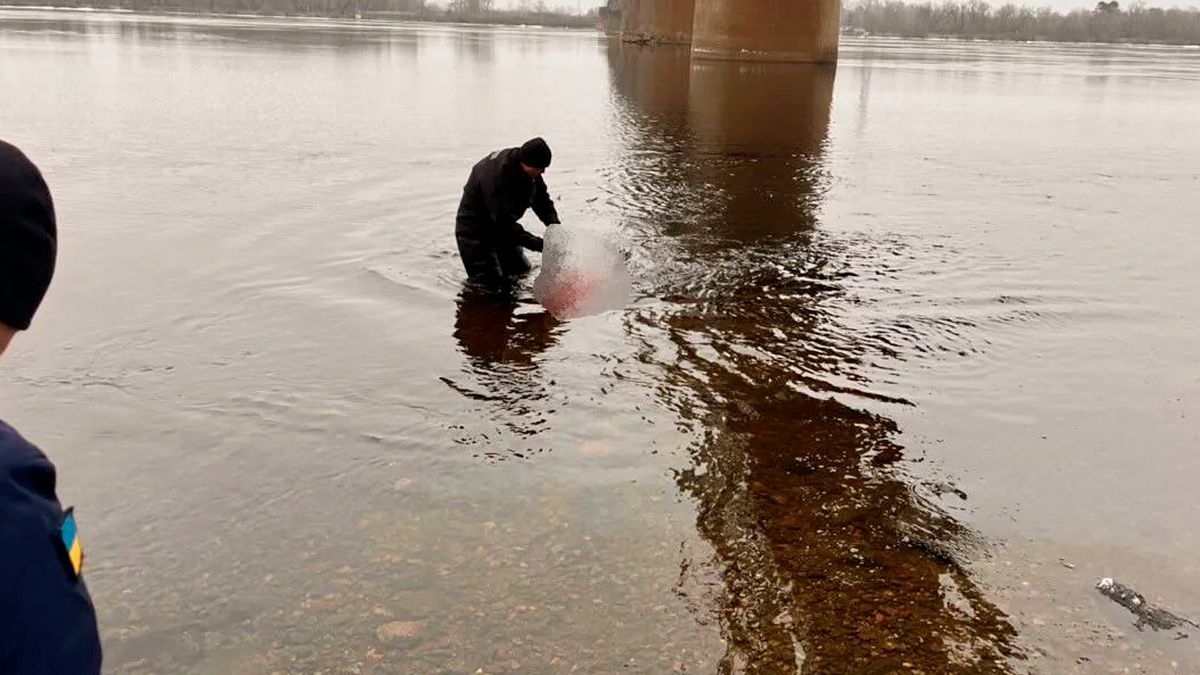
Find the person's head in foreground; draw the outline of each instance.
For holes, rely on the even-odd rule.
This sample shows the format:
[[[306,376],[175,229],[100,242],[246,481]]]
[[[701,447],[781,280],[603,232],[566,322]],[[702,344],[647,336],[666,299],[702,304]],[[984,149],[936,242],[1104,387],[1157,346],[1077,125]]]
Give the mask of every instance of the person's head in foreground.
[[[0,355],[4,352],[17,332],[28,329],[49,287],[55,269],[57,229],[53,202],[48,188],[39,170],[19,149],[0,140]]]

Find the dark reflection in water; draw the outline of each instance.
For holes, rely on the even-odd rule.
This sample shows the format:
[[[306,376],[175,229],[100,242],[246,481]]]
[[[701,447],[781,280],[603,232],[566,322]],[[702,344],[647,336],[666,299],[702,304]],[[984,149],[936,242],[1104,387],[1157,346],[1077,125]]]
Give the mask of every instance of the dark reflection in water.
[[[495,59],[496,39],[496,33],[492,30],[485,30],[462,34],[454,43],[457,52],[462,56],[482,64],[489,64]]]
[[[631,229],[643,235],[656,260],[644,260],[645,293],[671,302],[630,315],[629,331],[642,342],[641,360],[663,374],[655,391],[664,404],[702,433],[676,483],[698,504],[698,530],[716,551],[711,566],[720,586],[706,589],[692,562],[685,563],[678,591],[694,599],[701,619],[717,618],[728,645],[720,672],[776,673],[1009,672],[1020,658],[1009,619],[983,596],[963,566],[974,538],[903,474],[896,425],[884,416],[843,403],[846,392],[827,384],[835,376],[866,385],[861,340],[831,318],[855,265],[852,255],[816,235],[817,209],[827,180],[820,165],[829,125],[834,73],[810,67],[689,63],[672,52],[613,48],[609,57],[632,158],[612,175],[614,199],[625,203]]]
[[[712,216],[697,223],[705,234],[693,241],[705,251],[712,246],[775,247],[816,224],[814,212],[823,182],[818,164],[829,121],[834,71],[825,69],[702,62],[690,67],[689,122],[695,138],[692,150],[698,157],[699,179],[716,190],[717,204],[705,212]]]
[[[443,382],[469,399],[478,402],[480,413],[494,416],[515,436],[529,438],[544,430],[546,420],[540,408],[550,394],[546,383],[539,377],[539,358],[558,342],[559,322],[539,306],[512,295],[487,293],[465,288],[459,296],[453,336],[465,359],[464,374],[469,382],[443,378]],[[480,454],[493,459],[504,459],[503,455],[490,450],[491,444],[484,443]],[[488,440],[484,438],[460,438],[459,443],[473,445]]]
[[[483,371],[504,367],[517,370],[534,370],[537,356],[554,345],[557,339],[554,329],[557,323],[549,313],[530,303],[509,295],[487,293],[466,289],[461,294],[458,301],[454,337],[474,368]],[[529,311],[519,313],[522,307]]]

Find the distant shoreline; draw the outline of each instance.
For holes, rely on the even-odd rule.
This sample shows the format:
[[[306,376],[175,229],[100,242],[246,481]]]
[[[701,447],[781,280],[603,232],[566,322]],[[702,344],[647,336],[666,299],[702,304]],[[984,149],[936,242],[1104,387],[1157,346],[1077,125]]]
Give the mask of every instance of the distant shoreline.
[[[992,32],[990,23],[1003,20],[989,11],[972,18],[979,22],[978,30],[968,33],[940,32],[910,22],[903,28],[894,25],[895,15],[882,16],[876,13],[879,3],[867,0],[845,6],[841,33],[843,37],[870,37],[918,40],[949,40],[1025,44],[1081,44],[1200,48],[1200,36],[1192,37],[1192,31],[1200,32],[1200,10],[1142,8],[1106,13],[1078,10],[1062,16],[1041,9],[1034,21],[1025,21],[1024,31]],[[348,0],[290,0],[275,5],[289,4],[292,8],[307,5],[305,11],[233,11],[165,6],[165,2],[189,3],[195,0],[167,0],[153,7],[142,6],[146,0],[118,0],[118,5],[105,7],[34,0],[27,2],[10,0],[0,3],[0,9],[36,11],[107,12],[147,16],[182,17],[331,19],[347,21],[362,20],[377,23],[389,21],[441,25],[535,27],[597,32],[593,17],[545,12],[495,11],[484,14],[468,14],[428,8],[411,11],[368,11],[348,14],[341,10],[313,11],[316,6],[328,7]],[[1122,23],[1131,23],[1132,12],[1141,12],[1149,17],[1162,16],[1179,33],[1170,36],[1121,34]],[[1037,32],[1037,22],[1052,22],[1054,28],[1067,24],[1074,31],[1056,35]],[[918,11],[933,6],[896,3],[904,11]],[[234,3],[240,0],[208,0],[213,5]],[[951,2],[941,8],[954,8]]]
[[[1037,37],[1023,38],[999,36],[931,33],[925,34],[909,34],[902,32],[873,32],[858,29],[845,25],[840,33],[843,38],[910,40],[925,41],[981,42],[1003,44],[1030,45],[1079,45],[1112,46],[1167,47],[1195,50],[1200,48],[1200,42],[1183,41],[1171,42],[1149,39],[1126,39],[1108,40]]]
[[[1182,46],[1200,46],[1200,9],[1161,8],[1133,2],[1124,7],[1116,0],[1098,2],[1094,9],[1076,9],[1065,12],[1010,4],[991,6],[978,0],[933,2],[929,0],[850,0],[842,10],[842,34],[855,35],[903,37],[918,39],[941,38],[1026,43],[1077,43]]]
[[[437,24],[488,25],[518,27],[523,26],[595,31],[595,20],[585,16],[535,12],[499,11],[486,14],[468,14],[451,12],[447,10],[391,11],[368,11],[349,13],[336,9],[330,11],[296,10],[297,3],[293,3],[288,10],[268,11],[261,9],[246,11],[209,10],[193,7],[159,5],[155,7],[123,6],[137,3],[126,2],[108,6],[48,3],[44,0],[26,3],[9,1],[0,3],[0,9],[36,11],[68,11],[86,14],[105,12],[149,16],[188,16],[199,17],[325,19],[381,21],[399,21]]]

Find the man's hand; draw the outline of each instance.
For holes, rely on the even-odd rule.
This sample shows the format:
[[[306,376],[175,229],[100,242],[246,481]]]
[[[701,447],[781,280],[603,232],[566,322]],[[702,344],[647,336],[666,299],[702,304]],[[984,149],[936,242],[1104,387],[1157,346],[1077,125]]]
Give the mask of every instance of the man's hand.
[[[522,237],[521,244],[522,247],[528,250],[538,252],[542,252],[544,243],[542,238],[527,232],[526,236]]]

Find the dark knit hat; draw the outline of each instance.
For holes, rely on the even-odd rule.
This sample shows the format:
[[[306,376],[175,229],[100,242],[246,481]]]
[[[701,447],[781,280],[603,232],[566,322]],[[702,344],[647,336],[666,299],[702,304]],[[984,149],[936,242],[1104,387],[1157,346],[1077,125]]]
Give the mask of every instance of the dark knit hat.
[[[27,329],[49,286],[54,271],[56,255],[56,220],[50,192],[39,170],[19,149],[0,140],[0,322],[18,330]]]
[[[550,166],[552,157],[551,150],[546,141],[539,137],[530,140],[521,146],[519,153],[520,161],[527,166],[540,169],[545,169]]]

